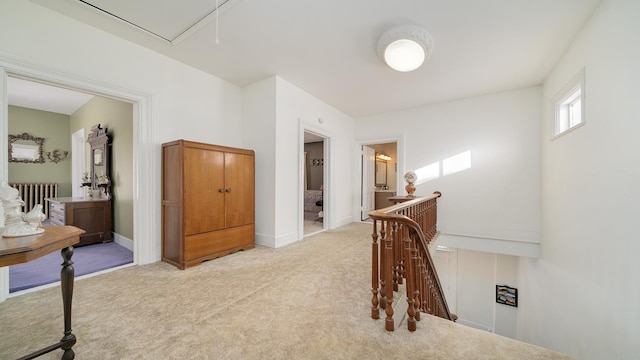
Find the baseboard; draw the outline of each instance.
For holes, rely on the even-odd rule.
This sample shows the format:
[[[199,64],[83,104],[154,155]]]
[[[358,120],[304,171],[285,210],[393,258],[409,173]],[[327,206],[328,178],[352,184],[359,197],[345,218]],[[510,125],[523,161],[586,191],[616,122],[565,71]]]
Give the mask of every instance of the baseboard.
[[[127,238],[114,232],[112,236],[113,236],[113,241],[127,249],[133,252],[134,247],[133,240]]]
[[[480,324],[469,321],[462,319],[457,319],[456,323],[473,328],[489,332],[494,333],[494,329],[485,325]]]
[[[277,248],[285,246],[296,242],[300,240],[299,235],[297,231],[294,231],[287,234],[277,236],[275,239],[275,248]]]
[[[255,236],[255,244],[267,247],[273,248],[277,247],[275,245],[275,237],[268,235],[256,233]]]
[[[272,248],[277,248],[285,246],[295,242],[299,241],[298,236],[298,232],[294,231],[283,235],[275,236],[256,233],[255,236],[255,244]]]
[[[348,225],[352,223],[353,222],[353,218],[351,216],[347,216],[339,219],[336,219],[333,229]]]

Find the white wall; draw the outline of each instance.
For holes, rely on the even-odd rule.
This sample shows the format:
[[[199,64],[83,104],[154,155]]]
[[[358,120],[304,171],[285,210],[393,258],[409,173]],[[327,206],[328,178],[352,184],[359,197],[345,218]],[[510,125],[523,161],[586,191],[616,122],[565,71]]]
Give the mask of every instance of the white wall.
[[[520,266],[521,301],[519,331],[523,340],[585,359],[637,359],[640,352],[640,291],[640,244],[637,225],[640,212],[640,164],[638,107],[640,75],[640,2],[633,0],[604,0],[545,81],[543,89],[542,174],[542,255],[540,260],[521,259]],[[550,140],[550,99],[584,66],[586,75],[586,125],[555,140]]]
[[[248,147],[260,149],[260,159],[265,159],[265,164],[257,165],[256,179],[262,194],[257,194],[256,212],[257,216],[257,242],[265,246],[278,247],[303,239],[302,216],[302,158],[303,146],[302,131],[306,128],[329,138],[329,156],[325,160],[325,167],[328,167],[329,181],[325,186],[325,218],[329,228],[335,228],[351,222],[351,200],[352,168],[351,157],[343,154],[350,154],[353,143],[353,119],[279,77],[272,77],[245,88],[244,102],[245,124],[245,139]]]
[[[276,247],[275,228],[276,211],[275,206],[275,177],[276,133],[275,127],[276,119],[276,94],[275,77],[271,77],[248,86],[243,89],[243,135],[245,147],[255,150],[256,206],[256,216],[255,220],[256,232],[255,243],[269,247]]]
[[[352,173],[353,164],[350,156],[354,137],[354,120],[350,117],[300,89],[278,76],[277,81],[277,133],[276,137],[277,149],[276,174],[276,209],[278,214],[276,230],[283,238],[283,244],[290,242],[289,234],[297,233],[297,239],[301,239],[303,229],[299,227],[299,220],[302,216],[301,207],[303,196],[301,175],[303,134],[301,127],[315,132],[329,138],[328,147],[328,157],[324,160],[328,182],[324,187],[325,195],[325,218],[330,229],[351,223]],[[297,189],[296,193],[291,191]]]
[[[445,235],[440,240],[447,245],[447,235],[463,235],[482,250],[483,238],[516,240],[512,243],[535,243],[539,242],[540,220],[540,110],[541,87],[532,87],[518,90],[465,99],[373,116],[356,120],[356,132],[358,141],[382,137],[400,132],[405,140],[404,159],[399,158],[398,171],[402,173],[432,164],[441,164],[443,160],[466,151],[471,150],[471,168],[423,183],[419,180],[416,195],[428,195],[440,190],[443,194],[439,201],[439,228]]]
[[[148,143],[134,143],[134,153],[143,154],[144,158],[135,159],[135,196],[134,209],[137,219],[135,241],[148,244],[150,255],[145,261],[160,260],[160,143],[180,138],[238,147],[242,145],[242,119],[241,88],[129,42],[68,18],[28,1],[6,0],[0,2],[0,64],[8,64],[11,71],[52,74],[53,78],[64,79],[70,83],[81,83],[93,88],[110,88],[117,92],[135,94],[137,98],[144,99],[144,110],[134,105],[134,118],[143,113],[145,127],[134,122],[134,142],[148,138]],[[0,302],[7,287],[6,280],[8,271],[0,268]],[[2,146],[0,154],[4,160],[0,162],[0,174],[6,179],[6,146]],[[0,127],[0,137],[6,138],[6,114],[3,115]],[[5,96],[4,88],[0,85],[0,95]],[[139,134],[142,127],[149,133]],[[9,67],[3,65],[0,74]]]
[[[506,285],[518,289],[518,257],[492,253],[461,249],[450,248],[446,251],[437,250],[433,257],[440,281],[443,287],[449,309],[459,317],[457,323],[516,339],[518,324],[518,308],[496,303],[495,285]]]

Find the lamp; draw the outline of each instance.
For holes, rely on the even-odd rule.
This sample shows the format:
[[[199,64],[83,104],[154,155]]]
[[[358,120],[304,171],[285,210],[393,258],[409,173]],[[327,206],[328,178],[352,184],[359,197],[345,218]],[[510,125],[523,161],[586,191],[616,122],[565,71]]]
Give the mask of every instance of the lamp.
[[[376,158],[382,160],[386,161],[391,160],[391,157],[385,154],[381,153],[376,153]]]
[[[433,43],[431,36],[423,28],[413,25],[404,25],[392,28],[382,34],[378,41],[377,48],[378,55],[388,66],[397,71],[402,72],[409,72],[418,69],[429,57],[432,51]]]

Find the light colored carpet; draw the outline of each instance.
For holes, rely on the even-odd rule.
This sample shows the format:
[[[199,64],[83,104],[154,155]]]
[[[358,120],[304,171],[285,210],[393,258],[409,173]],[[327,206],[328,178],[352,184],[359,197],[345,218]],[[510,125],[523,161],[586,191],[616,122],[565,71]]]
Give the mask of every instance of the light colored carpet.
[[[384,331],[384,320],[370,319],[370,224],[354,224],[321,233],[280,249],[260,247],[214,260],[184,271],[164,263],[130,267],[99,276],[76,281],[73,308],[73,332],[77,336],[76,359],[538,359],[569,359],[564,355],[434,317],[423,315],[416,332],[409,332],[404,325],[394,332]],[[63,325],[60,289],[55,287],[11,298],[0,305],[0,359],[13,359],[57,341],[62,337]],[[63,352],[56,350],[41,359],[59,359]]]

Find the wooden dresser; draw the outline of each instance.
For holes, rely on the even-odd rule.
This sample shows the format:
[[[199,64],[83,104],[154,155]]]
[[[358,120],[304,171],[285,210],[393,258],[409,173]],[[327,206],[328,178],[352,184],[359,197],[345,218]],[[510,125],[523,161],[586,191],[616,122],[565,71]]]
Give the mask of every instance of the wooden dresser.
[[[49,202],[49,213],[51,225],[72,225],[85,230],[85,234],[81,235],[78,246],[102,242],[108,242],[112,240],[112,222],[111,199],[91,199],[66,197],[44,199]]]
[[[197,265],[203,261],[226,255],[236,251],[254,249],[255,229],[255,158],[254,151],[181,140],[176,140],[162,145],[162,260],[182,269]]]

